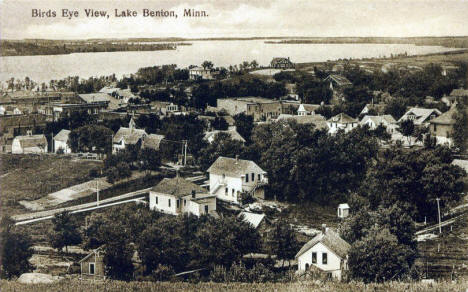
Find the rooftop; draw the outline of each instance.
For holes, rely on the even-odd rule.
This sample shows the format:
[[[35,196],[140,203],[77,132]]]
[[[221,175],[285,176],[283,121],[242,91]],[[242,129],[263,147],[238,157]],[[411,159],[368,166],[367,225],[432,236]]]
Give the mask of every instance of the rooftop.
[[[337,255],[342,258],[346,257],[351,246],[344,240],[334,231],[327,227],[325,233],[321,232],[304,245],[296,255],[296,259],[297,258],[314,246],[319,242],[326,246],[331,250]]]
[[[250,160],[245,160],[233,158],[224,157],[220,156],[210,167],[207,171],[208,172],[216,174],[224,174],[228,176],[232,176],[239,177],[248,173],[267,173],[262,169],[254,162]]]
[[[194,190],[196,193],[202,193],[207,192],[203,188],[188,180],[178,176],[174,178],[165,178],[150,190],[159,193],[168,194],[179,198],[191,195]]]
[[[332,117],[327,121],[330,122],[339,123],[343,124],[352,123],[356,123],[359,121],[351,117],[345,113],[341,113],[337,115],[333,117]]]
[[[54,140],[58,141],[67,142],[69,137],[70,132],[71,132],[70,130],[62,129],[55,137],[54,135]]]

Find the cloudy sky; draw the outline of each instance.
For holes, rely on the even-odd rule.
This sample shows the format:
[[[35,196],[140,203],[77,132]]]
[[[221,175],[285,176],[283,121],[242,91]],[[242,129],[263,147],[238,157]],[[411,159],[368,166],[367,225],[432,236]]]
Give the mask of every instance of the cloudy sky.
[[[0,38],[7,39],[40,38],[59,39],[92,38],[163,37],[240,37],[263,36],[457,36],[468,35],[468,0],[288,0],[199,0],[107,1],[74,0],[56,1],[40,0],[36,1],[12,0],[0,0]],[[178,19],[142,18],[142,8],[153,10],[174,10],[178,15]],[[107,10],[111,17],[94,19],[85,17],[84,8]],[[206,11],[210,17],[196,19],[182,17],[183,11],[189,8]],[[114,18],[114,9],[132,9],[138,12],[140,16],[133,18]],[[32,18],[32,9],[39,9],[45,12],[50,9],[57,12],[56,18]],[[71,20],[61,17],[62,9],[77,10],[81,16]]]

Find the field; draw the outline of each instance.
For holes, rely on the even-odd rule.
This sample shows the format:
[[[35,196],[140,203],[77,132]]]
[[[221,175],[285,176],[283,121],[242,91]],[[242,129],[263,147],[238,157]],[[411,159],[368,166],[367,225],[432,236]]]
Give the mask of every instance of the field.
[[[25,292],[30,291],[40,292],[51,291],[71,292],[86,291],[162,291],[167,292],[176,291],[180,292],[189,291],[247,291],[270,292],[285,291],[290,292],[321,291],[335,291],[339,292],[358,291],[412,291],[416,292],[431,291],[442,291],[447,292],[454,291],[465,291],[468,287],[468,281],[456,283],[445,282],[432,284],[414,283],[391,282],[383,284],[372,284],[366,285],[362,283],[315,283],[311,282],[277,283],[202,283],[194,284],[183,282],[157,282],[153,283],[149,282],[121,282],[117,281],[95,282],[82,282],[78,280],[65,280],[57,283],[49,284],[22,284],[15,282],[2,280],[0,283],[2,292],[19,291]]]
[[[73,185],[85,182],[89,179],[88,174],[90,169],[101,166],[103,163],[92,161],[76,160],[65,157],[49,155],[45,156],[19,155],[4,154],[0,156],[0,165],[1,213],[15,214],[27,212],[26,210],[17,203],[21,200],[36,200],[48,194]]]

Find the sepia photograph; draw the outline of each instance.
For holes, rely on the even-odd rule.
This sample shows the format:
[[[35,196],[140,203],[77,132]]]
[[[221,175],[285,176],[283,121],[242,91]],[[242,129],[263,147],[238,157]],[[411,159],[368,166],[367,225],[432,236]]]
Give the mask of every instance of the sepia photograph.
[[[153,291],[157,292],[220,291],[303,292],[328,291],[420,291],[468,292],[468,0],[0,0],[0,291],[9,292]]]

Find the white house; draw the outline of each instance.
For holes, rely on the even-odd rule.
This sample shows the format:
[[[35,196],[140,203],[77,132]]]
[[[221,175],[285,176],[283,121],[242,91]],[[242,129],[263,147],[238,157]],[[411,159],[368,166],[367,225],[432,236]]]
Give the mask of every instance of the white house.
[[[411,108],[398,120],[398,124],[406,120],[412,120],[414,124],[414,125],[423,126],[428,126],[430,121],[431,120],[441,115],[442,113],[437,109],[433,109],[435,108],[430,109],[414,107],[415,108]]]
[[[70,132],[72,132],[70,130],[62,129],[57,135],[53,137],[53,150],[56,154],[58,150],[61,149],[63,150],[63,153],[71,153],[71,150],[68,144],[67,144]]]
[[[315,115],[315,111],[319,108],[320,108],[320,105],[310,104],[300,104],[298,109],[297,111],[297,115],[302,116],[311,115]]]
[[[210,212],[216,211],[216,196],[207,194],[203,188],[177,175],[175,178],[165,178],[157,185],[150,190],[149,195],[149,208],[160,212],[173,215],[177,215],[185,213],[189,213],[198,216],[210,214]]]
[[[13,139],[12,146],[12,153],[15,154],[43,153],[47,152],[48,143],[46,138],[43,134],[37,135],[32,135],[31,131],[28,131],[28,134],[25,136],[17,136]]]
[[[329,129],[329,134],[334,134],[340,130],[345,130],[343,131],[348,132],[357,127],[359,122],[355,119],[344,113],[341,113],[327,120],[327,124]]]
[[[189,79],[194,80],[210,80],[214,79],[211,73],[211,71],[210,69],[206,69],[202,67],[194,67],[190,69],[189,70]]]
[[[335,232],[324,225],[322,225],[322,231],[304,245],[296,255],[296,258],[298,262],[298,272],[306,272],[313,265],[324,272],[329,274],[332,277],[341,280],[342,272],[343,270],[347,270],[347,257],[350,247],[351,246]]]
[[[209,180],[210,194],[216,195],[217,198],[226,201],[234,203],[240,203],[242,198],[241,194],[245,192],[249,193],[253,196],[264,198],[264,187],[267,183],[266,172],[258,166],[255,162],[248,160],[244,160],[236,158],[219,157],[210,167],[207,171],[209,174]]]
[[[114,136],[112,140],[113,142],[112,147],[114,153],[125,149],[127,145],[134,145],[141,141],[142,143],[147,134],[144,129],[137,129],[134,121],[132,117],[129,123],[129,128],[121,127]]]
[[[349,212],[350,208],[348,204],[346,203],[342,203],[344,204],[339,204],[338,208],[337,213],[338,218],[345,218],[349,216]]]
[[[371,130],[375,130],[377,127],[381,125],[385,127],[388,133],[391,134],[398,128],[398,125],[396,121],[391,115],[389,115],[375,116],[367,115],[363,117],[363,118],[360,122],[361,125],[368,125]]]

